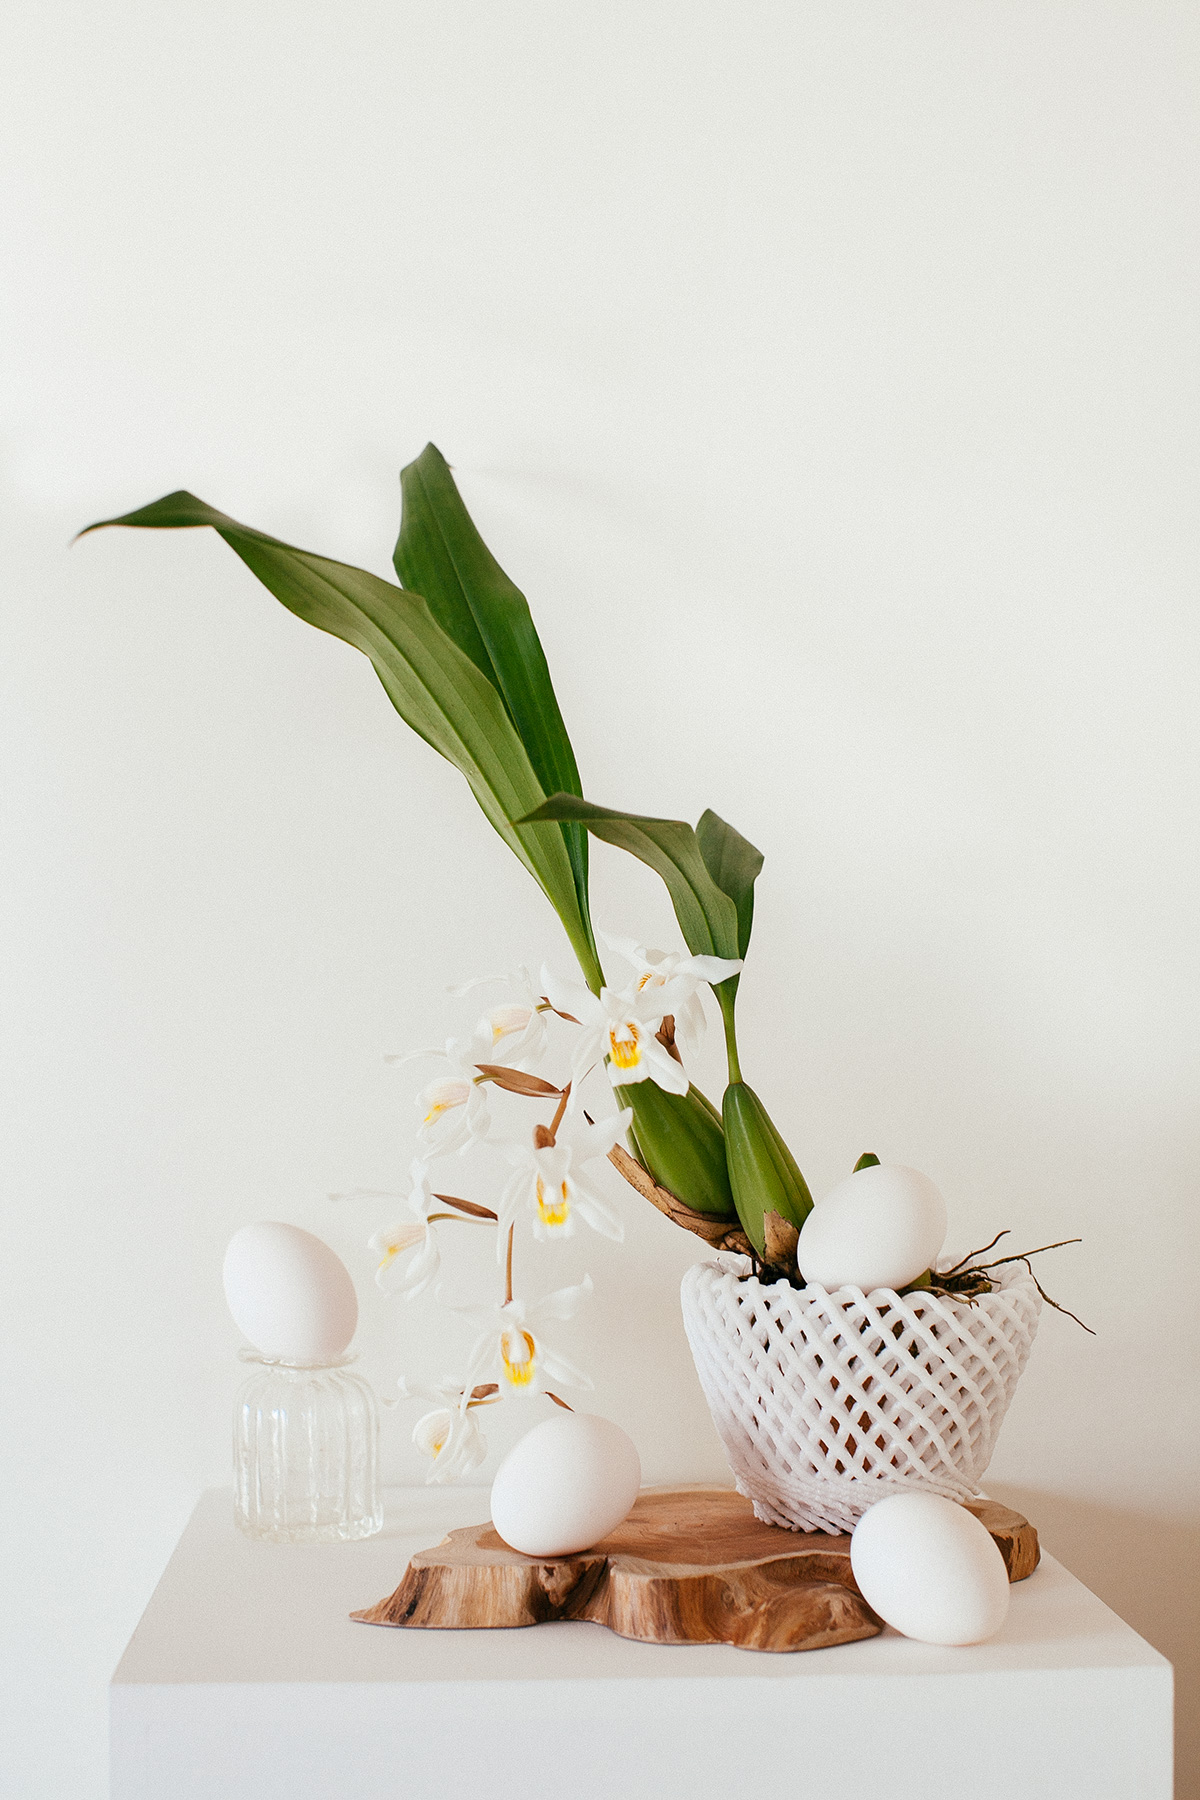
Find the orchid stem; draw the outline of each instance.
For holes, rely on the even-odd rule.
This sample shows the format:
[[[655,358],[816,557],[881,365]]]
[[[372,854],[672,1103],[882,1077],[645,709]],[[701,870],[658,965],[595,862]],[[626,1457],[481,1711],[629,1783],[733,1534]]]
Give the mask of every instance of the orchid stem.
[[[509,1226],[506,1257],[506,1282],[505,1305],[511,1304],[513,1297],[513,1281],[512,1276],[515,1223]]]
[[[724,1026],[729,1083],[740,1083],[742,1079],[738,1054],[734,1013],[737,976],[713,988],[721,1009]]]
[[[562,1090],[561,1097],[549,1128],[551,1143],[555,1139],[558,1129],[562,1122],[569,1099],[571,1090],[571,1084],[569,1081]]]

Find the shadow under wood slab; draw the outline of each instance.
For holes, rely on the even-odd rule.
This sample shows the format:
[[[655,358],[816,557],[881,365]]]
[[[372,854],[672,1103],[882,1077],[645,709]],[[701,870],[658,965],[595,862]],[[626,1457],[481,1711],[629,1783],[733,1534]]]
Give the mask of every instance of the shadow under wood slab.
[[[623,1524],[589,1551],[542,1561],[508,1549],[489,1523],[452,1531],[440,1546],[414,1555],[395,1593],[351,1618],[369,1624],[428,1629],[507,1628],[558,1620],[594,1621],[627,1638],[656,1643],[723,1643],[756,1650],[791,1651],[827,1647],[878,1635],[883,1625],[858,1592],[850,1565],[850,1536],[792,1532],[755,1519],[750,1501],[725,1489],[687,1488],[644,1492]],[[1031,1575],[1040,1558],[1036,1531],[1020,1514],[988,1500],[968,1503],[1000,1547],[1012,1582]]]

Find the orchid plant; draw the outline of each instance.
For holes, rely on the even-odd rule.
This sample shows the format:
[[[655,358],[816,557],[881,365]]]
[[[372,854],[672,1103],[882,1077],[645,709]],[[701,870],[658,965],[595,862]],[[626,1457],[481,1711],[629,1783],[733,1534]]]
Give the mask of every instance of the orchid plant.
[[[382,1288],[411,1298],[440,1289],[441,1235],[452,1222],[494,1228],[504,1294],[486,1307],[461,1309],[478,1329],[462,1374],[431,1388],[401,1386],[406,1394],[435,1402],[414,1430],[440,1481],[471,1472],[485,1455],[478,1411],[507,1397],[538,1392],[565,1406],[556,1386],[591,1385],[554,1347],[543,1328],[570,1318],[591,1291],[590,1280],[529,1299],[514,1289],[514,1254],[519,1231],[561,1242],[581,1223],[610,1238],[622,1236],[621,1220],[596,1181],[594,1166],[605,1156],[646,1200],[711,1246],[746,1253],[751,1270],[797,1281],[796,1242],[813,1200],[795,1159],[741,1069],[735,1001],[751,935],[761,852],[710,809],[695,824],[608,808],[587,800],[527,601],[482,542],[441,453],[430,444],[401,474],[402,518],[393,560],[399,584],[292,546],[236,521],[182,490],[102,525],[167,529],[211,526],[290,612],[368,655],[395,710],[429,745],[461,771],[490,824],[538,884],[561,921],[583,980],[521,970],[507,980],[507,998],[482,1016],[470,1035],[417,1055],[433,1066],[420,1096],[421,1116],[404,1215],[370,1239]],[[686,950],[662,950],[598,934],[632,971],[624,986],[609,985],[590,914],[587,847],[593,836],[640,859],[665,881]],[[477,1144],[491,1144],[509,1168],[490,1205],[434,1190],[431,1164]],[[724,1027],[728,1077],[720,1110],[690,1081],[686,1066],[706,1022],[701,996],[708,986],[717,1000]],[[916,1284],[968,1297],[993,1285],[992,1270],[1024,1255],[924,1274]],[[515,1134],[496,1123],[495,1089],[536,1103],[552,1115]],[[554,1019],[574,1028],[568,1072],[551,1081],[537,1073]],[[616,1115],[593,1121],[579,1095],[602,1069],[617,1099]]]
[[[465,1473],[480,1460],[478,1409],[509,1393],[545,1391],[580,1377],[543,1337],[543,1322],[568,1318],[590,1290],[587,1281],[533,1301],[513,1293],[513,1253],[519,1227],[547,1240],[567,1236],[578,1220],[609,1237],[621,1235],[620,1219],[595,1180],[594,1165],[605,1155],[644,1198],[710,1245],[748,1252],[753,1266],[795,1275],[795,1239],[813,1201],[796,1161],[740,1068],[735,999],[750,941],[761,852],[712,810],[690,823],[602,807],[587,799],[527,602],[482,542],[441,453],[431,444],[401,474],[402,518],[393,560],[400,585],[292,546],[236,521],[182,490],[105,524],[164,529],[211,526],[290,612],[367,654],[400,717],[465,776],[484,814],[551,901],[578,963],[582,980],[520,970],[470,1034],[423,1053],[429,1066],[404,1217],[372,1238],[382,1287],[412,1297],[436,1286],[440,1268],[440,1236],[452,1220],[495,1228],[505,1297],[476,1318],[480,1332],[461,1378],[425,1395],[439,1403],[416,1427],[438,1470]],[[588,842],[593,836],[640,859],[663,878],[686,949],[663,950],[603,935],[604,948],[625,959],[632,974],[622,987],[609,984],[592,924],[588,885]],[[493,1143],[510,1168],[493,1206],[434,1191],[430,1165],[475,1143]],[[716,997],[723,1023],[728,1077],[720,1110],[691,1082],[686,1067],[704,1024],[704,988]],[[514,1138],[493,1123],[494,1089],[554,1105],[553,1116]],[[535,1073],[555,1018],[573,1027],[568,1076],[550,1082]],[[618,1100],[616,1116],[593,1121],[578,1098],[585,1082],[603,1068]]]

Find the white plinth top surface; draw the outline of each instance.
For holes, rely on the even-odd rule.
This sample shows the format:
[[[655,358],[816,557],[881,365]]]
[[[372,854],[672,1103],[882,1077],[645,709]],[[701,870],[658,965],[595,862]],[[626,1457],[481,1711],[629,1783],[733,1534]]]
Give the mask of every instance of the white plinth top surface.
[[[953,1650],[922,1645],[892,1634],[820,1651],[776,1655],[716,1645],[656,1646],[626,1641],[591,1623],[554,1623],[516,1631],[428,1631],[362,1626],[347,1617],[396,1588],[411,1554],[488,1515],[486,1489],[392,1490],[383,1533],[359,1544],[306,1546],[258,1545],[237,1533],[228,1492],[203,1496],[115,1674],[112,1689],[112,1800],[277,1800],[353,1796],[355,1800],[540,1800],[540,1796],[670,1800],[747,1792],[747,1779],[775,1800],[888,1793],[891,1800],[1011,1800],[1014,1794],[1058,1800],[1170,1800],[1171,1669],[1162,1657],[1050,1557],[1014,1591],[1006,1629],[989,1644]]]

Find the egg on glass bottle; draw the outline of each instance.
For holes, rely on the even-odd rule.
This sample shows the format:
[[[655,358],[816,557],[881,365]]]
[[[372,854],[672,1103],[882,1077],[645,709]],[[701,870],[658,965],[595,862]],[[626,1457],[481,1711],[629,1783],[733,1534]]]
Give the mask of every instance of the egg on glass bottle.
[[[253,1347],[269,1360],[314,1366],[332,1364],[344,1355],[357,1328],[358,1308],[354,1284],[342,1260],[321,1239],[297,1226],[277,1221],[263,1221],[241,1228],[229,1243],[224,1260],[223,1279],[227,1303],[235,1322]]]

